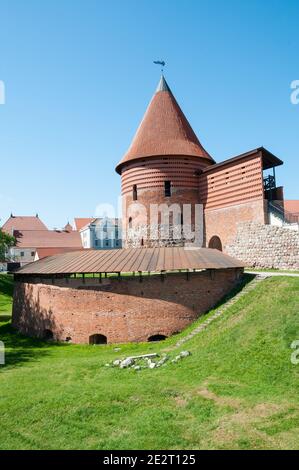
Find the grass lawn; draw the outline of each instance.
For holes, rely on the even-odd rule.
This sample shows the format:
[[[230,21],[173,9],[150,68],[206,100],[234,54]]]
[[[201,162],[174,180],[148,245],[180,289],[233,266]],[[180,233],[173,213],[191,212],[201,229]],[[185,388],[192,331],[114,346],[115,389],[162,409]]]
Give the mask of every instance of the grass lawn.
[[[271,268],[259,268],[255,267],[255,268],[250,267],[246,267],[245,270],[246,271],[259,272],[263,272],[268,273],[266,272],[273,273],[284,273],[295,274],[299,274],[299,271],[297,270],[290,270]]]
[[[55,345],[22,337],[12,330],[8,316],[11,303],[11,280],[0,275],[0,309],[3,321],[0,325],[0,339],[6,344],[6,365],[0,367],[0,449],[260,449],[299,449],[299,366],[290,364],[291,342],[299,337],[299,278],[281,277],[269,278],[259,283],[256,288],[243,297],[205,330],[176,351],[171,350],[179,336],[157,343],[120,345],[122,351],[114,352],[114,346]],[[168,350],[172,356],[182,349],[189,349],[193,354],[177,364],[168,364],[160,369],[136,371],[105,368],[106,362],[126,355]]]

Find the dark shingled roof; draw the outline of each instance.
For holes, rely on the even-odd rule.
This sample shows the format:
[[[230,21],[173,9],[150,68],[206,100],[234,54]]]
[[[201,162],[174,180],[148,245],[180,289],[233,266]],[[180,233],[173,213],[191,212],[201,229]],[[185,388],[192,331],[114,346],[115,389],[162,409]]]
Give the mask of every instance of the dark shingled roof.
[[[52,256],[27,265],[17,271],[18,274],[54,274],[124,272],[155,272],[176,270],[183,269],[220,269],[244,267],[244,263],[215,249],[201,248],[167,247],[161,247],[159,248],[137,248],[106,250],[89,250],[77,252],[73,252]]]

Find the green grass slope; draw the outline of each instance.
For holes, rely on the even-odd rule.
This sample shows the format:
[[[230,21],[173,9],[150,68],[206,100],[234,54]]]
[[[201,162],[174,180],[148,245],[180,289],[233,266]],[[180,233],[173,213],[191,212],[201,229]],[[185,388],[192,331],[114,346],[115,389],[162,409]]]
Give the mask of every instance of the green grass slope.
[[[291,342],[299,337],[299,278],[275,277],[263,281],[199,334],[178,350],[173,350],[177,336],[162,343],[121,345],[121,351],[115,353],[114,346],[55,345],[22,337],[13,331],[6,315],[0,325],[0,339],[6,344],[6,365],[0,367],[0,449],[232,449],[295,449],[299,447],[299,366],[290,364]],[[160,369],[137,371],[106,368],[106,362],[126,355],[168,350],[172,356],[182,349],[189,349],[193,355],[176,364],[168,364]],[[0,287],[0,304],[3,314],[7,315],[10,303],[11,281],[2,277]]]

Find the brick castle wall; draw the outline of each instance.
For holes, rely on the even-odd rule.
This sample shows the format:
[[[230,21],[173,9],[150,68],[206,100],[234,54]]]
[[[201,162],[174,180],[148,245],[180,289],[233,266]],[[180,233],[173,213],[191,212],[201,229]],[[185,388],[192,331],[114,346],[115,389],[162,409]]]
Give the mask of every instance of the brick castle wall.
[[[98,279],[55,279],[55,286],[48,280],[33,278],[28,282],[16,281],[15,285],[13,309],[13,326],[26,335],[43,337],[45,330],[51,330],[56,340],[65,341],[68,337],[75,343],[88,343],[90,335],[97,334],[105,335],[109,343],[114,343],[147,341],[150,336],[160,334],[167,336],[180,331],[217,303],[224,295],[228,293],[239,280],[243,269],[225,269],[187,273],[171,273],[162,277],[159,275],[143,276],[141,283],[139,277],[107,278],[100,283]]]
[[[190,157],[176,157],[162,156],[147,160],[128,163],[122,171],[122,194],[123,202],[122,206],[123,220],[123,233],[127,235],[124,245],[125,247],[148,246],[166,246],[173,245],[173,241],[159,236],[159,243],[149,235],[151,225],[158,225],[162,222],[161,212],[158,214],[157,223],[151,218],[151,206],[156,205],[161,206],[162,212],[166,213],[162,205],[170,206],[176,204],[180,206],[182,213],[184,204],[191,205],[191,224],[194,225],[195,204],[199,204],[199,195],[198,184],[200,171],[208,164],[198,158]],[[164,181],[171,181],[171,196],[165,198],[164,187]],[[133,185],[137,186],[137,200],[133,202]],[[172,221],[172,212],[170,212],[170,225],[179,223],[178,219]],[[143,208],[138,208],[139,203]],[[129,218],[131,221],[129,225]]]
[[[218,236],[222,243],[223,251],[228,253],[227,247],[233,244],[236,238],[239,224],[243,222],[255,222],[261,225],[265,223],[265,211],[264,206],[265,202],[262,198],[257,200],[250,201],[240,204],[233,205],[225,208],[221,208],[210,210],[206,210],[204,213],[204,219],[205,223],[204,236],[207,248],[209,246],[209,242],[214,235]]]
[[[246,223],[239,223],[236,237],[233,243],[226,247],[226,252],[230,255],[235,257],[245,262],[247,266],[266,268],[289,269],[299,269],[299,232],[285,228],[271,225],[267,225],[251,222]]]

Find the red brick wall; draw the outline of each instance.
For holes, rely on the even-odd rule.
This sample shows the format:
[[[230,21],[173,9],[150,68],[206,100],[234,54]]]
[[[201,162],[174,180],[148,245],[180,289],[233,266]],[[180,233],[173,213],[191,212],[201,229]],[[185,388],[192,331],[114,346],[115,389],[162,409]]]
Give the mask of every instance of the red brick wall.
[[[209,167],[199,178],[199,188],[200,202],[204,205],[205,209],[213,209],[235,205],[258,199],[264,199],[263,179],[262,168],[262,158],[259,152],[254,155],[249,157],[245,157],[240,161],[233,161],[217,167],[217,165]]]
[[[183,329],[218,302],[238,282],[242,269],[228,269],[216,271],[206,271],[189,273],[189,280],[186,273],[177,273],[167,274],[162,282],[161,275],[144,276],[141,283],[137,277],[108,278],[99,283],[98,279],[86,278],[85,283],[81,280],[71,279],[67,284],[65,280],[56,280],[54,285],[47,281],[32,278],[31,283],[23,283],[16,281],[15,286],[13,310],[13,326],[24,334],[41,337],[45,329],[51,330],[54,334],[55,339],[63,341],[69,336],[76,343],[88,343],[90,334],[104,334],[110,343],[117,343],[135,341],[146,341],[151,335],[160,334],[168,336]]]
[[[254,222],[264,224],[265,222],[264,199],[259,199],[257,200],[235,205],[227,206],[229,207],[210,210],[206,210],[204,213],[204,218],[205,224],[204,235],[207,248],[210,240],[215,235],[219,237],[222,243],[223,251],[226,251],[226,246],[233,244],[237,234],[238,224],[245,222]]]
[[[266,215],[263,185],[262,158],[260,151],[255,154],[245,157],[240,160],[228,162],[223,165],[207,168],[199,178],[199,189],[200,201],[204,206],[204,233],[205,245],[209,247],[209,242],[213,236],[218,236],[222,243],[223,251],[226,251],[226,246],[233,244],[236,236],[239,223],[248,222],[256,222],[262,224],[266,223]]]
[[[194,224],[194,206],[199,203],[199,193],[198,189],[199,173],[202,169],[206,167],[207,163],[198,158],[186,157],[170,157],[164,156],[137,162],[129,162],[122,171],[122,175],[123,217],[123,234],[127,233],[129,217],[132,217],[131,236],[133,230],[141,226],[146,227],[156,223],[150,217],[150,208],[152,204],[167,204],[168,207],[174,204],[178,204],[182,209],[184,204],[190,204],[192,207],[192,216],[191,223]],[[132,210],[133,196],[133,185],[137,184],[137,200],[134,204],[142,204],[146,211],[139,215],[137,210]],[[164,192],[164,181],[171,181],[171,197],[165,197]],[[152,242],[146,233],[144,237],[144,246],[152,246]],[[132,246],[132,241],[129,234],[124,246]],[[162,223],[159,219],[158,223]],[[174,223],[178,223],[177,219]]]
[[[239,223],[250,221],[263,224],[267,222],[264,206],[264,199],[262,167],[262,157],[260,151],[254,154],[219,166],[215,165],[206,166],[198,159],[187,158],[161,157],[142,162],[132,162],[122,170],[123,218],[123,230],[127,235],[124,246],[138,246],[138,239],[142,240],[144,246],[156,246],[156,241],[149,238],[149,224],[153,224],[153,220],[149,220],[151,204],[177,204],[181,207],[185,204],[191,204],[192,208],[191,224],[194,225],[194,210],[195,204],[203,204],[204,210],[204,243],[207,247],[212,236],[217,235],[221,240],[224,249],[234,241]],[[142,213],[132,210],[132,192],[133,184],[137,185],[138,200],[135,202],[144,206],[146,210]],[[164,198],[164,180],[170,180],[172,184],[172,194],[170,198]],[[131,230],[127,231],[129,218],[132,217]],[[168,243],[167,240],[161,240],[159,244]],[[142,230],[137,229],[144,226]]]

